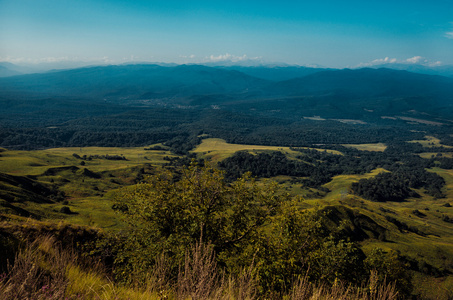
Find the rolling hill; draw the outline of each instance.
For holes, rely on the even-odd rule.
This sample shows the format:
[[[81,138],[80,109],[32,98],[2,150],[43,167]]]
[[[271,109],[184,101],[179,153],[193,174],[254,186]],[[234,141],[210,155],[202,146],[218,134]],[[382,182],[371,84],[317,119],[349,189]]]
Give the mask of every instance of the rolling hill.
[[[126,65],[124,66],[112,66],[92,67],[27,75],[11,78],[3,78],[0,82],[2,94],[9,93],[17,96],[24,95],[38,97],[75,97],[94,99],[100,101],[106,100],[121,101],[133,99],[165,98],[174,97],[182,98],[194,95],[217,94],[240,94],[251,88],[258,88],[266,84],[266,80],[258,79],[236,71],[223,70],[196,65],[192,66],[183,65],[174,67],[164,67],[156,65]]]
[[[19,75],[23,74],[17,70],[13,64],[7,63],[2,62],[1,64],[0,62],[0,77],[6,77],[18,75]]]
[[[386,69],[326,70],[320,69],[287,67],[274,68],[256,67],[209,67],[197,65],[164,66],[154,65],[121,65],[92,67],[10,77],[0,79],[1,99],[10,99],[75,98],[101,102],[109,101],[121,104],[130,104],[137,105],[137,101],[151,105],[196,105],[201,106],[212,105],[242,103],[246,100],[251,101],[282,99],[300,97],[339,96],[337,102],[346,97],[350,99],[360,99],[360,105],[373,107],[374,100],[386,98],[390,101],[397,99],[404,101],[411,97],[414,107],[401,108],[418,110],[428,100],[433,110],[450,106],[453,98],[453,78]],[[394,113],[401,113],[396,106]],[[292,78],[287,80],[279,81],[283,78]]]

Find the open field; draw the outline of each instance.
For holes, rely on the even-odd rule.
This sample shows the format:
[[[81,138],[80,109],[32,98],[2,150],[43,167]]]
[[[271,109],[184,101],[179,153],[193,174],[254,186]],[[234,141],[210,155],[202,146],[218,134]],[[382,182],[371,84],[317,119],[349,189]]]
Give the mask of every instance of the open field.
[[[230,144],[225,141],[226,140],[214,138],[209,138],[203,140],[201,144],[195,148],[192,152],[197,154],[201,156],[214,162],[218,162],[232,155],[236,152],[245,150],[253,152],[268,151],[280,151],[290,156],[294,156],[298,154],[298,152],[290,150],[290,147],[265,146],[257,145],[250,145]]]
[[[381,143],[376,143],[374,144],[344,144],[341,146],[352,148],[354,148],[361,151],[371,151],[382,152],[386,150],[387,148],[387,146],[385,144]]]
[[[14,151],[6,150],[1,153],[0,162],[0,172],[16,176],[34,176],[37,182],[49,186],[55,186],[66,195],[64,202],[38,203],[31,201],[10,201],[10,204],[19,209],[23,209],[44,219],[55,220],[65,220],[73,224],[93,226],[102,228],[119,229],[123,226],[111,208],[113,203],[114,190],[126,185],[135,184],[139,175],[139,171],[147,165],[158,167],[168,162],[162,159],[166,156],[175,156],[169,152],[162,150],[144,150],[144,147],[130,148],[119,148],[87,147],[85,148],[60,148],[31,151]],[[7,183],[2,183],[1,187],[16,193],[19,187],[9,187]],[[124,160],[105,159],[105,156],[124,156]],[[59,212],[64,206],[69,208],[72,213],[66,214]],[[78,159],[72,154],[79,155]],[[16,197],[22,197],[18,193]]]
[[[27,151],[23,151],[7,150],[1,153],[0,160],[0,171],[6,173],[13,175],[39,175],[46,171],[49,167],[60,167],[74,165],[80,165],[83,160],[86,167],[95,172],[102,171],[120,169],[146,164],[161,165],[167,162],[162,157],[169,156],[174,156],[169,151],[159,150],[144,150],[145,147],[125,148],[87,147],[81,148],[56,148],[43,150]],[[74,158],[73,154],[77,154],[81,157],[85,156],[103,156],[107,155],[112,156],[119,155],[124,156],[126,160],[91,159],[92,160]]]
[[[425,140],[417,140],[409,141],[409,143],[418,143],[422,144],[423,147],[437,147],[452,148],[453,150],[453,146],[443,145],[441,144],[439,139],[435,137],[431,136],[425,136]]]
[[[423,158],[429,159],[437,156],[438,153],[434,152],[423,152],[425,153],[420,153],[419,156]],[[453,152],[443,152],[442,154],[441,152],[441,157],[452,158],[453,158]]]
[[[425,124],[427,125],[440,126],[444,125],[443,123],[426,120],[422,119],[407,117],[402,116],[398,116],[399,119],[410,122],[415,123]]]
[[[202,157],[210,160],[214,162],[218,162],[228,157],[233,155],[236,151],[244,151],[255,152],[255,153],[263,151],[279,151],[285,154],[290,158],[300,155],[300,152],[294,151],[287,147],[270,146],[254,145],[230,144],[225,141],[226,140],[215,138],[209,138],[203,140],[201,144],[195,148],[192,152],[202,156]],[[338,151],[332,150],[327,150],[327,152],[335,154],[342,154]],[[324,151],[324,149],[312,148],[320,151]]]
[[[326,195],[325,200],[329,201],[343,199],[349,192],[349,188],[353,182],[357,182],[361,179],[367,179],[375,176],[382,172],[389,172],[384,169],[378,168],[369,173],[362,175],[340,175],[333,177],[332,181],[322,186],[327,188],[331,191]]]

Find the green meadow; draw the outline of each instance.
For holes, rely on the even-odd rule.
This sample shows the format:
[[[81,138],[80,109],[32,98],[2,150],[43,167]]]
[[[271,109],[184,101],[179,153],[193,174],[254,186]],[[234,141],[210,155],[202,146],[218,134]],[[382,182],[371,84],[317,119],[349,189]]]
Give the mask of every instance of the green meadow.
[[[91,161],[84,160],[85,166],[96,172],[109,170],[122,169],[145,164],[161,165],[165,163],[163,157],[172,155],[169,151],[157,150],[143,150],[147,147],[125,148],[99,147],[83,147],[79,148],[55,148],[43,150],[27,151],[19,151],[7,150],[1,153],[0,162],[0,171],[15,175],[39,175],[46,171],[49,167],[60,167],[72,165],[80,165],[81,160],[74,157],[73,153],[83,157],[83,155],[94,156],[111,155],[109,156],[119,155],[124,156],[126,160],[105,160],[94,159]]]
[[[343,146],[357,149],[358,150],[365,151],[369,151],[384,152],[387,147],[385,144],[381,143],[375,143],[373,144],[343,144]]]
[[[50,185],[56,185],[66,196],[64,201],[48,203],[36,203],[32,201],[18,202],[12,201],[11,204],[20,209],[24,209],[41,218],[50,220],[59,219],[75,224],[117,229],[122,227],[122,223],[111,208],[115,190],[120,187],[136,183],[138,173],[144,168],[159,168],[167,162],[162,158],[175,156],[169,152],[162,150],[143,150],[147,147],[125,148],[83,147],[85,148],[59,148],[31,151],[14,151],[6,150],[1,153],[0,162],[0,171],[7,174],[17,176],[32,176],[39,183]],[[94,157],[123,156],[125,160],[117,160]],[[71,213],[65,215],[59,211],[64,206],[69,207]],[[2,188],[6,190],[6,183],[0,182]],[[92,157],[91,159],[82,159],[85,154],[87,158]],[[76,158],[73,154],[77,155],[82,158]]]
[[[447,148],[453,148],[452,146],[444,145],[443,146],[440,142],[440,139],[439,139],[435,137],[426,135],[424,140],[418,140],[408,141],[411,143],[420,143],[422,146],[427,147],[439,147],[441,146]]]
[[[23,209],[43,221],[89,226],[106,230],[118,231],[125,228],[123,221],[112,209],[113,202],[117,189],[127,186],[133,186],[147,176],[161,172],[162,167],[167,161],[163,158],[176,156],[165,150],[143,150],[147,147],[127,148],[117,148],[85,147],[83,148],[60,148],[30,151],[3,150],[0,154],[0,172],[20,178],[31,178],[37,183],[49,186],[53,185],[63,192],[66,198],[46,203],[41,203],[30,200],[22,201],[17,200],[22,196],[19,186],[0,181],[0,188],[7,193],[14,194],[15,198],[7,203],[14,208],[3,207],[1,212],[6,214]],[[439,289],[449,290],[453,288],[453,276],[448,272],[453,272],[453,224],[445,221],[446,216],[453,218],[453,189],[453,171],[437,168],[429,169],[444,178],[446,184],[444,190],[445,198],[436,199],[426,194],[424,190],[416,190],[422,196],[401,202],[372,202],[361,198],[351,193],[350,188],[352,183],[375,176],[388,170],[379,168],[362,175],[340,175],[323,185],[324,190],[305,187],[288,176],[278,176],[273,178],[283,190],[303,197],[302,208],[345,207],[351,209],[362,215],[370,218],[385,230],[385,235],[381,238],[370,238],[361,242],[361,248],[367,254],[377,247],[389,251],[395,251],[413,261],[407,262],[418,264],[419,270],[430,269],[437,270],[436,276],[428,276],[424,273],[414,272],[413,281],[416,293],[428,297]],[[258,153],[265,151],[280,151],[293,160],[301,153],[286,147],[229,144],[220,139],[207,138],[191,152],[215,164],[239,151]],[[365,144],[361,145],[346,145],[363,151],[384,151],[386,146],[382,144]],[[427,141],[418,141],[430,146],[438,142],[433,138],[427,137]],[[63,206],[69,208],[69,213],[62,213]],[[108,157],[123,157],[124,159],[105,159]],[[342,154],[337,151],[328,150],[332,154]],[[353,223],[353,219],[344,220]]]
[[[257,145],[253,145],[231,144],[222,139],[214,138],[206,138],[208,139],[203,139],[202,143],[195,148],[192,152],[215,163],[216,163],[231,156],[238,151],[247,151],[251,153],[257,153],[265,151],[279,151],[285,154],[290,158],[293,158],[301,153],[290,149],[290,147],[267,146]],[[314,149],[320,151],[326,151],[330,153],[337,154],[342,154],[338,151],[332,150],[327,150],[316,148],[311,148],[303,147],[303,149]]]

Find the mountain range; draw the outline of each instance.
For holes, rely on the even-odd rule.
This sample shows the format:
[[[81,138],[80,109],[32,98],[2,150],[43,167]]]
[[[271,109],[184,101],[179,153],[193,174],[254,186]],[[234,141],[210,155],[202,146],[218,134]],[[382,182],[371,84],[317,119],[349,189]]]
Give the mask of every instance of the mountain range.
[[[160,106],[169,107],[189,106],[193,108],[201,108],[212,107],[245,112],[257,111],[266,114],[274,114],[278,109],[282,118],[300,118],[300,115],[316,115],[347,118],[360,118],[376,110],[383,114],[403,114],[410,111],[445,117],[451,116],[453,105],[453,78],[443,76],[422,74],[385,68],[377,69],[368,68],[335,70],[298,67],[211,67],[196,65],[163,66],[157,65],[139,64],[137,65],[119,65],[88,67],[68,70],[58,70],[42,73],[13,76],[0,78],[0,98],[2,102],[8,101],[9,105],[3,107],[14,107],[14,101],[29,101],[44,99],[58,99],[59,103],[70,100],[82,100],[92,102],[141,107]]]

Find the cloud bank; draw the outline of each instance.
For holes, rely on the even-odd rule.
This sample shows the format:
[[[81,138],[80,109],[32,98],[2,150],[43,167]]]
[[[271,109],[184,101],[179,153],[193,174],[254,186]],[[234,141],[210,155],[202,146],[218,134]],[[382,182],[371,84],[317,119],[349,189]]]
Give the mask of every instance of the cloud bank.
[[[373,60],[373,61],[365,63],[361,63],[356,67],[370,67],[379,65],[390,64],[394,64],[421,65],[431,67],[439,66],[442,65],[442,61],[432,61],[424,57],[420,56],[415,56],[405,59],[390,58],[388,57]],[[452,37],[453,39],[453,34]]]
[[[236,62],[243,61],[248,59],[246,54],[239,56],[232,55],[228,53],[225,54],[216,56],[215,55],[211,55],[205,59],[209,60],[208,61],[216,62],[223,61],[229,61]]]

